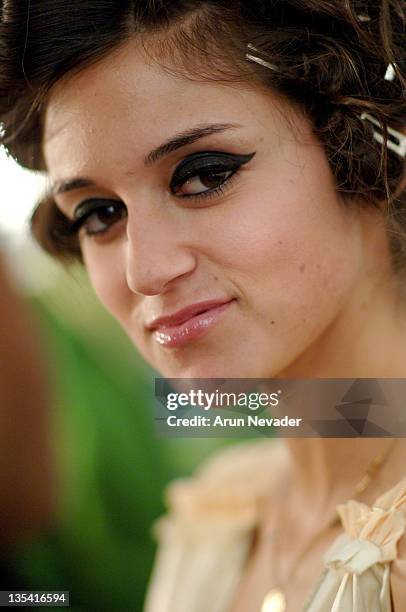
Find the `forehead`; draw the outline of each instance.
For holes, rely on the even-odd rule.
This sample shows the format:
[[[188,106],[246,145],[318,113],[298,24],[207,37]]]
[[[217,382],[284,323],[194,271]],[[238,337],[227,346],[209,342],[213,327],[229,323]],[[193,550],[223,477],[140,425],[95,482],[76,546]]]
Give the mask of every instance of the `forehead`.
[[[44,152],[47,165],[51,173],[64,174],[78,170],[82,172],[92,171],[94,166],[102,167],[106,163],[110,169],[112,163],[121,168],[133,162],[134,155],[147,152],[175,133],[205,122],[241,123],[242,119],[257,125],[261,131],[265,113],[275,112],[277,100],[272,101],[271,95],[254,91],[248,84],[235,86],[211,81],[196,80],[181,76],[177,76],[164,69],[132,40],[95,64],[72,76],[66,77],[55,85],[48,100],[44,128]]]

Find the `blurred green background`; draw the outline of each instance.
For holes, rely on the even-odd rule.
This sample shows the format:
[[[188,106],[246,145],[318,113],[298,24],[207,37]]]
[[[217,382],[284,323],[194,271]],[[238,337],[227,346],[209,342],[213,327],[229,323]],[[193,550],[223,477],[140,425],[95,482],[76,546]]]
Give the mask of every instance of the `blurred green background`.
[[[157,439],[153,430],[153,396],[154,374],[140,359],[120,328],[100,306],[89,287],[85,273],[79,268],[67,272],[48,270],[50,282],[28,299],[35,316],[48,364],[54,399],[52,405],[52,438],[58,478],[58,504],[54,519],[46,530],[18,544],[7,560],[8,567],[14,574],[19,588],[25,590],[70,590],[72,611],[141,611],[154,553],[154,543],[151,533],[152,522],[163,512],[162,494],[166,483],[176,477],[189,474],[204,457],[218,447],[231,442],[219,439]]]

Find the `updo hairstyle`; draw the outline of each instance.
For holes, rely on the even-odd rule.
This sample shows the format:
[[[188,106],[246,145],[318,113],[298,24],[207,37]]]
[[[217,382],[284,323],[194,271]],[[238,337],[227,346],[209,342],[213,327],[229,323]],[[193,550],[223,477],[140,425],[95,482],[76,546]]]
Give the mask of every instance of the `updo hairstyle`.
[[[406,2],[402,0],[138,0],[116,2],[109,0],[7,0],[2,3],[0,34],[0,142],[21,165],[31,169],[46,171],[42,150],[43,119],[49,93],[53,85],[66,75],[88,67],[131,39],[138,39],[149,55],[168,70],[177,71],[187,78],[236,83],[250,82],[277,93],[303,110],[314,126],[314,132],[322,143],[339,191],[344,198],[381,208],[385,212],[395,268],[402,268],[406,260],[406,216],[404,182],[405,159],[386,146],[388,127],[402,132],[406,122],[405,70],[406,50]],[[33,233],[45,250],[62,260],[82,259],[77,237],[68,233],[66,220],[50,196],[39,203],[32,220]],[[247,51],[254,48],[256,56],[275,67],[272,71],[260,63],[247,60]],[[366,114],[378,122],[378,127],[363,118]],[[381,134],[383,142],[378,142],[377,133]]]

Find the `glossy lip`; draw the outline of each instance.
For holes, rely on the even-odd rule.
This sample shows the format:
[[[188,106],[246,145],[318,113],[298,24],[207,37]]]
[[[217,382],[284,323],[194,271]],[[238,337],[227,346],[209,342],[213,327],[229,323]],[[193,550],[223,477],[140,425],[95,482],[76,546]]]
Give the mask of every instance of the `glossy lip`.
[[[212,300],[193,304],[169,316],[156,318],[146,326],[153,333],[153,337],[160,345],[173,348],[182,346],[197,339],[209,330],[223,312],[230,306],[234,299],[230,299],[226,301]]]

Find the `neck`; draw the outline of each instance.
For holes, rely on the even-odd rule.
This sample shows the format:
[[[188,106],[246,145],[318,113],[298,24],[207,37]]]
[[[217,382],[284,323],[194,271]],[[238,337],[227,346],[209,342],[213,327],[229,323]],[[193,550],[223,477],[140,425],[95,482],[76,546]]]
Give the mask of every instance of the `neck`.
[[[372,463],[377,457],[383,456],[382,464],[372,478],[370,484],[365,491],[366,497],[376,489],[376,484],[382,482],[382,471],[391,457],[394,448],[393,439],[382,438],[289,438],[286,441],[289,449],[292,462],[293,478],[298,497],[307,503],[311,502],[314,510],[325,513],[330,506],[335,507],[337,503],[343,502],[354,496],[354,491],[356,486],[366,474]],[[392,474],[395,480],[396,485],[396,474]]]

